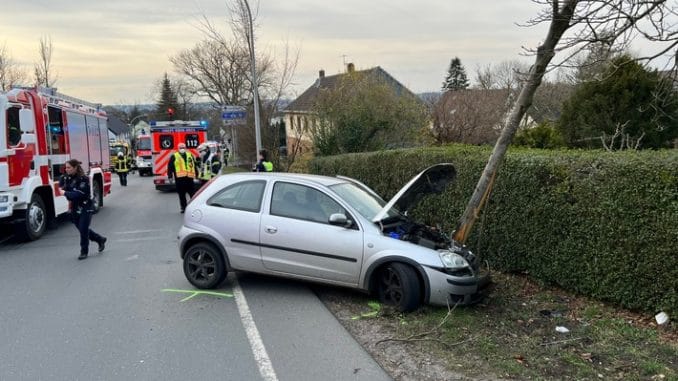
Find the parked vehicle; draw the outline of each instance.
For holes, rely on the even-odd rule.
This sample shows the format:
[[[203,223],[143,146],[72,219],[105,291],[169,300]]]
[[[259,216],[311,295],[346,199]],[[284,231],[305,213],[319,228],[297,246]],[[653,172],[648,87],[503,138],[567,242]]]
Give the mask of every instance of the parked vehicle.
[[[111,192],[111,180],[107,117],[101,106],[61,94],[50,88],[37,88],[17,87],[0,94],[0,222],[13,224],[17,235],[26,240],[36,240],[43,235],[49,222],[68,210],[68,201],[58,187],[58,180],[64,163],[73,158],[79,160],[89,177],[95,211],[103,206],[103,197]]]
[[[175,185],[172,179],[168,179],[167,174],[167,168],[171,155],[176,152],[179,143],[185,143],[187,149],[196,157],[198,156],[197,147],[206,141],[207,121],[177,121],[169,121],[151,122],[152,150],[154,182],[156,190],[175,190]]]
[[[115,172],[116,167],[118,159],[118,154],[121,153],[125,156],[129,158],[128,163],[131,163],[132,154],[131,151],[130,146],[127,142],[121,141],[114,141],[109,144],[110,152],[110,162],[111,172]]]
[[[237,270],[289,277],[355,288],[376,294],[382,302],[393,305],[401,311],[411,311],[423,303],[438,305],[471,304],[481,299],[483,289],[489,282],[489,274],[481,274],[477,258],[466,248],[451,240],[439,230],[416,222],[407,217],[407,211],[427,194],[443,192],[456,175],[452,164],[439,164],[428,168],[416,176],[387,203],[377,193],[358,181],[350,178],[284,173],[237,173],[219,176],[202,188],[187,207],[183,225],[179,232],[179,249],[185,275],[191,284],[199,288],[215,288],[225,279],[227,272]]]
[[[142,134],[136,137],[136,153],[135,160],[136,168],[139,172],[139,176],[149,175],[150,177],[153,173],[152,146],[152,140],[151,135],[147,134]]]

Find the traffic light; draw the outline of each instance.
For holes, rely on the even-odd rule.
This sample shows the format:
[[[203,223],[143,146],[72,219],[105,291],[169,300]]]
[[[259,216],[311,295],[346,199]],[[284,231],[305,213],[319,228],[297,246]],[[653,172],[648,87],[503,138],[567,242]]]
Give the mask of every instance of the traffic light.
[[[172,121],[174,117],[175,111],[172,107],[169,107],[167,110],[168,119],[171,121]]]

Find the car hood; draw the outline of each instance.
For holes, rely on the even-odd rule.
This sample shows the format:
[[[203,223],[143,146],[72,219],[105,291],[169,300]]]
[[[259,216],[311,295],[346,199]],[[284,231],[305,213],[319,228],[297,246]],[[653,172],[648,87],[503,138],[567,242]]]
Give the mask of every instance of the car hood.
[[[372,219],[373,222],[378,222],[385,218],[391,208],[396,207],[399,211],[403,213],[413,207],[426,196],[432,194],[439,194],[446,190],[448,185],[452,183],[456,176],[456,171],[453,165],[449,163],[441,163],[428,167],[414,177],[404,186],[397,193]]]

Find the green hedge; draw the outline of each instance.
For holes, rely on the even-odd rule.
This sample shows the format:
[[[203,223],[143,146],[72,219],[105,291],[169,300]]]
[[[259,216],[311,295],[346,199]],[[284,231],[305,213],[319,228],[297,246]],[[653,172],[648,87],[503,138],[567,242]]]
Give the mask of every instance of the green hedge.
[[[678,151],[609,152],[597,151],[557,151],[514,149],[509,151],[499,172],[489,203],[475,226],[467,244],[496,270],[527,272],[536,279],[603,300],[612,301],[629,308],[650,311],[665,311],[674,317],[678,316]],[[456,146],[385,151],[318,158],[309,163],[309,172],[330,175],[341,174],[361,180],[388,199],[410,178],[429,165],[442,162],[452,162],[458,170],[458,180],[447,193],[427,198],[411,214],[421,221],[431,224],[441,223],[445,231],[451,231],[466,205],[491,152],[490,147]]]

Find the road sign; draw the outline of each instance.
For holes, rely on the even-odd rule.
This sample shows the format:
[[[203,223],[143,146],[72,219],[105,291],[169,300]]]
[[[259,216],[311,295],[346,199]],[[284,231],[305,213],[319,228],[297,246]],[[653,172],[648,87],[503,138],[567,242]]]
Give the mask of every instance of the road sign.
[[[241,106],[226,105],[222,107],[222,119],[226,125],[240,124],[244,124],[246,120],[247,113],[245,107]]]

